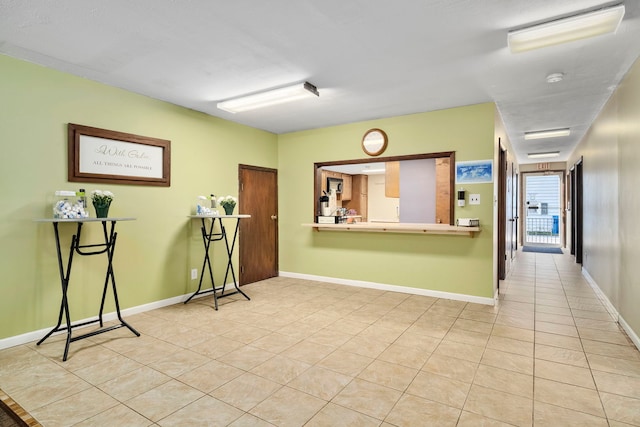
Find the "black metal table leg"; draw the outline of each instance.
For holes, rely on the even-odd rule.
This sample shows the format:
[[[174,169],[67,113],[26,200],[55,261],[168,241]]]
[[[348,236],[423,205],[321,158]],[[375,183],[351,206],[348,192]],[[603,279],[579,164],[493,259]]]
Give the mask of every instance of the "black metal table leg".
[[[205,253],[200,276],[198,288],[184,303],[188,303],[194,296],[213,292],[215,309],[218,310],[218,305],[215,284],[209,251],[212,242],[222,240],[224,233],[221,222],[221,233],[214,233],[215,222],[216,218],[213,216],[208,232],[206,226],[205,217],[201,218],[201,231],[204,247],[204,253]],[[205,272],[207,270],[212,284],[212,287],[208,289],[202,290],[202,285]]]
[[[108,266],[107,271],[101,304],[99,317],[100,319],[100,326],[103,326],[102,318],[103,314],[104,305],[109,279],[111,279],[111,285],[114,298],[114,302],[116,307],[116,315],[121,324],[120,327],[126,327],[137,336],[140,336],[140,333],[128,324],[122,317],[120,310],[120,308],[112,262],[115,250],[117,235],[115,231],[115,222],[111,222],[111,225],[109,233],[109,237],[107,237],[107,229],[106,222],[102,222],[104,237],[112,244],[107,248],[108,260]]]
[[[35,345],[39,345],[55,332],[66,330],[67,334],[65,348],[63,357],[63,361],[66,361],[71,337],[71,326],[70,315],[68,305],[67,293],[71,268],[73,258],[76,235],[73,235],[70,247],[69,256],[66,268],[63,265],[62,254],[58,227],[58,223],[53,223],[59,272],[62,290],[62,296],[57,324]],[[65,317],[65,327],[61,327],[63,314]]]
[[[235,272],[233,266],[232,260],[232,256],[235,246],[237,236],[239,228],[239,220],[237,220],[232,240],[231,247],[228,241],[226,232],[223,233],[228,260],[224,281],[222,289],[222,296],[226,296],[224,293],[224,288],[226,285],[229,272],[231,272],[231,274],[236,291],[227,295],[231,295],[237,293],[242,294],[247,300],[251,300],[239,287],[236,279]]]
[[[232,261],[232,256],[239,228],[239,218],[236,217],[236,226],[230,246],[226,229],[222,220],[224,217],[211,216],[213,217],[196,217],[201,220],[201,231],[205,252],[198,288],[185,302],[185,304],[191,300],[194,296],[211,292],[213,291],[215,310],[218,310],[218,298],[220,298],[240,293],[248,300],[250,299],[238,286]],[[214,281],[212,267],[209,253],[211,242],[224,240],[228,260],[223,283],[221,287],[216,287]],[[229,276],[230,272],[235,286],[235,292],[225,293],[226,282]],[[212,288],[202,290],[202,284],[205,273],[205,269],[207,270],[212,284]],[[217,219],[219,221],[220,233],[214,233],[214,227]],[[211,226],[207,231],[205,220],[207,218],[211,218]],[[220,292],[219,296],[217,292]]]
[[[62,299],[57,324],[36,344],[39,345],[55,332],[63,331],[67,332],[63,361],[67,360],[70,343],[122,327],[126,327],[137,336],[141,334],[123,320],[121,315],[112,263],[117,235],[115,231],[115,220],[111,220],[111,227],[107,233],[107,219],[102,221],[105,243],[86,245],[80,245],[83,221],[77,221],[77,232],[72,236],[68,261],[65,269],[63,263],[58,226],[58,222],[53,222],[62,292]],[[68,292],[70,276],[74,253],[83,256],[96,255],[106,253],[108,260],[107,270],[98,318],[72,325],[68,301]],[[116,307],[116,313],[120,323],[109,327],[103,327],[103,313],[106,293],[110,281]],[[101,329],[77,336],[72,336],[72,329],[99,322]],[[61,326],[63,314],[66,322],[65,326]],[[84,250],[92,247],[90,251]]]

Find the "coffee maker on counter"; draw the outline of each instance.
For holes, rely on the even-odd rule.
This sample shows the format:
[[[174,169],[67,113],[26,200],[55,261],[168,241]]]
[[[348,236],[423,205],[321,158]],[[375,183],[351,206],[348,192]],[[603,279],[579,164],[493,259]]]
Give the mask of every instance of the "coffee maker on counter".
[[[342,222],[344,211],[347,211],[343,208],[337,208],[337,198],[335,189],[331,189],[330,193],[324,192],[323,196],[320,197],[319,202],[319,210],[320,214],[316,216],[316,223],[323,224],[336,224]]]
[[[319,213],[320,211],[320,216],[331,216],[331,213],[329,205],[329,197],[326,193],[322,197],[321,195],[319,202],[320,202],[320,206]]]

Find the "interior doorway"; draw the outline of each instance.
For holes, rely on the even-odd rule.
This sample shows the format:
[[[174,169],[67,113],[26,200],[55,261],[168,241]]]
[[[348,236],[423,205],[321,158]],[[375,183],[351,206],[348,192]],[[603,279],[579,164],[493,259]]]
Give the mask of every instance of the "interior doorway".
[[[563,172],[544,172],[542,173],[529,173],[523,174],[524,182],[524,202],[523,217],[524,238],[523,245],[528,246],[539,246],[562,247],[563,219]]]
[[[582,263],[583,249],[583,160],[581,157],[572,168],[570,172],[571,184],[570,183],[571,191],[571,211],[571,254],[575,255],[575,259],[576,263]]]
[[[278,276],[278,211],[277,170],[273,169],[246,165],[239,165],[239,204],[242,210],[241,214],[250,214],[251,218],[240,222],[239,237],[239,246],[240,284],[243,285]]]
[[[508,151],[500,145],[499,150],[498,185],[498,280],[504,280],[508,274],[517,253],[517,240],[518,184],[518,174],[514,162],[508,160]]]
[[[514,162],[507,162],[507,172],[506,195],[507,201],[506,206],[507,228],[507,243],[506,241],[507,254],[511,264],[517,255],[517,214],[518,194],[517,190],[518,186],[518,176]]]

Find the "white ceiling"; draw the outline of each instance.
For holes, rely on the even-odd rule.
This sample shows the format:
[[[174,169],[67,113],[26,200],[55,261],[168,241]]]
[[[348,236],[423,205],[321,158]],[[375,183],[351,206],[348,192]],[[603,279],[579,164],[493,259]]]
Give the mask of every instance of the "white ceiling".
[[[618,33],[514,55],[507,48],[507,32],[534,23],[614,4],[595,0],[270,0],[181,0],[46,0],[34,1],[0,0],[0,53],[19,58],[200,111],[218,117],[277,133],[282,133],[493,101],[497,104],[520,163],[529,163],[526,152],[561,150],[560,162],[566,159],[640,53],[640,0],[625,0],[626,13]],[[320,97],[233,115],[218,109],[215,102],[244,94],[306,80],[319,87]],[[571,127],[571,137],[524,142],[524,131]],[[553,72],[565,73],[564,81],[548,85],[544,77]]]

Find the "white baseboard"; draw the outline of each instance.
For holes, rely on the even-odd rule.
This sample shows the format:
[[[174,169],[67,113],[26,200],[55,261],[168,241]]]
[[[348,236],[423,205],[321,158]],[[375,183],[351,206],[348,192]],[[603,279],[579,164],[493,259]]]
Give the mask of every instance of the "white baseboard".
[[[630,326],[622,317],[623,316],[619,316],[619,323],[625,331],[636,347],[640,350],[640,338]]]
[[[494,299],[489,297],[482,297],[470,295],[453,293],[426,289],[400,286],[380,283],[330,277],[280,271],[279,276],[308,280],[319,281],[343,285],[374,289],[419,295],[474,303],[488,305],[495,305]]]
[[[583,275],[589,284],[603,304],[611,316],[618,322],[619,314],[615,307],[590,275],[586,269],[582,267],[581,271]]]
[[[175,304],[185,301],[192,293],[171,298],[146,304],[121,310],[121,315],[124,317],[133,315]],[[42,329],[11,337],[0,339],[0,350],[11,347],[24,344],[41,339],[44,336],[50,331],[52,327]],[[117,319],[117,312],[103,313],[103,320],[106,322]],[[78,324],[98,318],[93,317],[73,322],[74,324]],[[85,325],[76,329],[82,329],[91,325]],[[64,333],[64,331],[60,331],[53,335]],[[203,297],[199,295],[193,298]],[[61,326],[66,326],[66,323]],[[131,326],[135,328],[136,325]]]
[[[619,313],[615,307],[587,271],[584,267],[580,270],[589,284],[603,304],[611,316],[620,324],[636,347],[640,350],[640,338]]]

